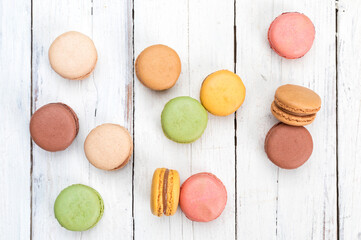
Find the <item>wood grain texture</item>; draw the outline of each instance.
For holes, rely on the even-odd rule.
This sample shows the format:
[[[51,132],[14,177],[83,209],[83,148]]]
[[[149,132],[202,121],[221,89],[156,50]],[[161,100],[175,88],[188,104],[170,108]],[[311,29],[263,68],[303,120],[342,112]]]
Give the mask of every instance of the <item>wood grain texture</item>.
[[[338,55],[338,122],[338,175],[339,179],[338,183],[339,193],[339,239],[361,239],[361,193],[360,189],[361,183],[361,178],[360,174],[361,168],[361,105],[360,94],[361,90],[360,77],[361,52],[359,49],[361,33],[361,18],[360,14],[361,2],[356,0],[346,1],[343,0],[338,2],[338,23],[337,27],[338,39],[337,43]]]
[[[0,234],[2,239],[28,239],[30,235],[31,219],[31,202],[30,187],[31,165],[29,125],[31,102],[31,1],[21,0],[18,1],[0,1],[0,113],[0,160],[1,164],[0,171]]]
[[[361,176],[361,146],[360,55],[359,46],[361,34],[360,0],[253,0],[199,0],[195,1],[157,0],[32,0],[1,0],[0,6],[0,159],[2,163],[0,170],[0,239],[7,239],[198,239],[361,239]],[[263,150],[265,135],[276,121],[269,110],[276,87],[287,83],[299,84],[315,90],[322,97],[322,108],[313,124],[307,127],[314,139],[314,152],[309,161],[299,169],[290,171],[279,169],[270,162]],[[221,69],[234,70],[236,57],[236,74],[242,78],[247,90],[246,100],[235,116],[217,117],[209,114],[208,126],[202,138],[191,144],[178,144],[167,139],[161,130],[160,115],[166,102],[177,96],[190,96],[199,100],[199,91],[203,80],[208,74]],[[210,223],[190,222],[179,209],[175,216],[158,218],[151,215],[149,199],[152,174],[157,167],[166,167],[180,171],[181,183],[194,173],[210,171],[222,180],[228,191],[227,206],[221,217]],[[28,127],[31,114],[42,106],[51,102],[64,102],[74,109],[80,119],[80,131],[73,144],[63,152],[49,153],[31,144]],[[96,126],[106,122],[117,123],[134,132],[135,146],[135,160],[122,169],[114,172],[101,171],[89,164],[83,152],[83,143],[89,131]],[[82,81],[70,81],[62,78],[51,69],[48,59],[48,47],[57,36],[69,30],[79,31],[93,38],[98,51],[98,63],[92,76]],[[105,214],[96,227],[83,233],[71,232],[61,228],[54,216],[53,204],[61,189],[76,183],[84,183],[99,191],[105,201]],[[300,11],[309,16],[316,28],[316,38],[311,51],[302,58],[294,60],[283,59],[270,49],[267,40],[267,30],[273,19],[283,12]],[[182,73],[176,85],[170,90],[159,92],[149,90],[138,81],[133,72],[134,58],[146,47],[160,42],[177,50],[182,62]]]
[[[72,107],[79,117],[80,129],[78,136],[70,147],[63,152],[51,153],[46,152],[35,145],[33,151],[34,163],[33,186],[33,237],[37,239],[113,239],[117,236],[126,239],[132,239],[132,164],[128,164],[124,169],[112,172],[107,172],[97,169],[90,165],[84,154],[83,143],[89,131],[97,125],[107,122],[121,124],[131,130],[132,124],[132,57],[131,36],[132,30],[131,15],[131,4],[126,1],[50,1],[34,0],[33,4],[33,39],[33,50],[34,110],[50,102],[63,102]],[[105,212],[103,218],[94,229],[81,233],[71,232],[60,227],[53,214],[53,205],[57,196],[62,189],[74,183],[82,183],[95,188],[103,197],[105,204]],[[98,51],[98,62],[94,73],[87,79],[80,81],[70,81],[62,78],[51,69],[48,59],[48,49],[52,41],[59,35],[70,30],[80,31],[93,39]]]
[[[336,115],[335,40],[335,6],[333,1],[271,1],[259,0],[250,5],[245,1],[237,1],[237,72],[244,80],[248,94],[244,105],[237,114],[237,119],[238,199],[238,236],[254,239],[336,239],[337,217],[336,198]],[[307,127],[313,137],[314,143],[314,151],[309,161],[303,166],[296,170],[287,170],[279,169],[270,162],[264,152],[264,140],[267,132],[276,122],[270,111],[270,105],[277,87],[286,83],[299,84],[315,90],[322,97],[322,109],[318,114],[315,122]],[[293,11],[304,13],[313,21],[316,29],[316,38],[312,49],[302,58],[295,60],[283,59],[270,49],[267,40],[267,30],[273,19],[282,13]]]
[[[228,69],[233,70],[233,1],[142,1],[136,0],[134,8],[135,12],[134,27],[134,45],[136,57],[145,47],[160,43],[170,46],[178,52],[182,63],[182,73],[177,83],[172,89],[162,92],[151,91],[143,86],[139,81],[135,79],[135,217],[135,239],[234,239],[235,229],[234,224],[234,136],[233,115],[224,118],[210,115],[207,128],[202,138],[191,144],[178,144],[167,139],[162,132],[160,121],[161,112],[166,102],[177,96],[190,96],[199,100],[199,94],[201,83],[206,76],[214,71],[221,69]],[[153,172],[158,167],[166,167],[178,170],[181,178],[181,182],[195,173],[207,171],[212,172],[224,182],[228,192],[228,200],[226,209],[219,219],[207,224],[192,222],[186,218],[179,209],[175,216],[158,218],[152,215],[150,211],[150,186]]]

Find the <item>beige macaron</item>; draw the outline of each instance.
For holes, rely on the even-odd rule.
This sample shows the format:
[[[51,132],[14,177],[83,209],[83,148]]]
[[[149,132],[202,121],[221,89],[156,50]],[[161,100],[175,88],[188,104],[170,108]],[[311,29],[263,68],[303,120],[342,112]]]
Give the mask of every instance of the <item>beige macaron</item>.
[[[169,47],[164,45],[159,44],[157,45],[153,45],[145,49],[141,52],[137,58],[135,65],[135,69],[137,77],[143,85],[153,90],[165,90],[170,88],[174,86],[178,79],[180,75],[181,71],[181,62],[179,57],[177,53],[173,49]]]
[[[50,47],[48,52],[50,64],[54,71],[63,77],[67,79],[74,80],[81,80],[86,78],[90,76],[94,69],[97,62],[97,52],[94,44],[92,40],[87,36],[79,32],[74,31],[70,31],[62,34],[56,38]]]
[[[276,91],[274,100],[271,105],[271,112],[277,119],[286,124],[296,126],[304,126],[310,124],[315,120],[317,112],[321,109],[321,99],[319,95],[312,90],[302,86],[294,85],[290,84],[286,84],[279,87]]]
[[[96,167],[100,169],[107,170],[116,170],[121,168],[125,166],[129,161],[131,157],[133,150],[133,145],[132,138],[128,130],[123,127],[119,125],[115,124],[106,123],[98,126],[91,131],[88,135],[84,143],[84,148],[85,154],[90,163]]]

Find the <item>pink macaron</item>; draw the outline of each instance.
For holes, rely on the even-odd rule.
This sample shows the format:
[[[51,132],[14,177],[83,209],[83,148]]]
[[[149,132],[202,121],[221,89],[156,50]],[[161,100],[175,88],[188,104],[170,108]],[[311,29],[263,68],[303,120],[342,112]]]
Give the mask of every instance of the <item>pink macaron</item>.
[[[271,48],[279,55],[285,58],[290,59],[294,59],[299,58],[303,56],[311,49],[315,36],[315,28],[311,20],[305,15],[300,13],[294,12],[289,12],[282,14],[275,19],[270,26],[268,32],[268,38]]]
[[[210,173],[203,172],[193,175],[186,180],[182,185],[180,191],[180,199],[179,201],[181,209],[188,219],[199,222],[208,222],[213,220],[220,216],[224,209],[226,205],[227,199],[227,192],[225,187],[221,181],[214,175]]]

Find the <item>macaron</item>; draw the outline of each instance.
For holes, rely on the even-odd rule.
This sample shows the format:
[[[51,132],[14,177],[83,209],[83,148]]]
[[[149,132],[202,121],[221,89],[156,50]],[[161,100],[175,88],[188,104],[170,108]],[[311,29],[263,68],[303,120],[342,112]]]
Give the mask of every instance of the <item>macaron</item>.
[[[70,31],[62,34],[55,39],[51,45],[48,52],[50,64],[54,71],[64,78],[72,80],[81,80],[86,78],[90,76],[94,69],[97,62],[97,52],[94,44],[92,40],[87,36],[79,32],[74,31]]]
[[[50,103],[39,108],[32,116],[30,122],[30,133],[32,138],[37,145],[43,149],[52,152],[60,151],[64,150],[69,147],[77,135],[79,130],[79,123],[78,118],[75,112],[70,107],[63,103]]]
[[[214,175],[210,173],[203,172],[191,176],[182,184],[180,192],[180,206],[183,212],[189,220],[200,222],[208,222],[213,220],[219,217],[223,211],[226,205],[227,199],[227,192],[225,187],[221,181]]]
[[[224,116],[229,115],[235,112],[243,103],[245,99],[246,91],[245,87],[240,77],[234,73],[230,71],[226,70],[221,70],[213,73],[207,76],[203,82],[200,93],[200,97],[202,105],[211,113],[218,116]]]
[[[265,151],[269,159],[276,165],[281,168],[286,169],[295,169],[303,165],[310,157],[312,153],[313,149],[313,142],[312,137],[308,130],[304,127],[300,126],[293,126],[287,125],[283,123],[276,123],[269,131],[265,139]]]
[[[102,217],[104,210],[104,204],[102,198],[98,192],[92,188],[88,186],[80,184],[76,184],[68,187],[61,191],[61,192],[56,199],[54,206],[54,210],[55,216],[61,226],[71,231],[84,231],[94,227],[99,221]]]
[[[279,87],[276,91],[273,103],[271,105],[271,111],[274,116],[280,121],[286,124],[296,126],[303,126],[307,125],[311,123],[315,120],[317,112],[321,109],[321,99],[318,94],[310,89],[301,86],[288,84]]]
[[[127,129],[119,125],[115,124],[106,123],[98,126],[91,131],[88,135],[84,143],[84,148],[85,154],[90,163],[97,168],[110,171],[111,170],[116,170],[124,167],[129,161],[132,155],[133,151],[133,143],[132,138],[130,134]]]
[[[268,39],[271,47],[276,53],[282,57],[289,59],[294,59],[299,58],[303,56],[311,49],[313,42],[315,38],[315,28],[312,22],[306,15],[296,12],[287,12],[289,13],[284,13],[276,18],[271,24],[268,31]]]
[[[191,143],[200,138],[207,126],[208,118],[207,112],[201,104],[197,100],[187,96],[183,96],[174,98],[167,103],[164,108],[161,115],[161,122],[162,128],[164,133],[169,139],[179,143]]]
[[[140,82],[147,87],[153,90],[159,91],[168,89],[174,86],[178,79],[180,75],[181,71],[181,62],[179,57],[175,50],[165,45],[158,44],[148,47],[141,52],[137,58],[135,64],[135,69],[136,75]]]
[[[165,168],[159,168],[154,171],[151,190],[151,211],[153,215],[160,217],[164,215],[166,216],[170,216],[175,214],[178,207],[179,200],[180,184],[180,180],[178,172],[176,170],[172,170]]]

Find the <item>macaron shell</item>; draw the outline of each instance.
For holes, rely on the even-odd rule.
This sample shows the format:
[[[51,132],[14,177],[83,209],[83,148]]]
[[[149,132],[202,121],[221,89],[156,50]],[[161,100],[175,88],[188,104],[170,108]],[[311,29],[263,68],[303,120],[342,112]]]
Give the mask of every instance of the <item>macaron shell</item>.
[[[166,169],[164,168],[159,168],[157,169],[156,169],[153,175],[151,191],[151,208],[152,214],[157,216],[159,217],[163,215],[163,184],[164,174]]]
[[[210,173],[199,173],[194,175],[189,178],[183,183],[181,187],[180,198],[180,206],[182,210],[186,217],[193,221],[202,222],[208,222],[213,220],[220,216],[224,209],[226,205],[227,199],[227,192],[225,187],[221,181],[214,175]]]
[[[107,170],[116,170],[125,166],[128,162],[132,155],[133,147],[132,139],[128,131],[123,127],[119,125],[107,123],[108,124],[103,124],[93,129],[88,135],[84,143],[84,150],[87,158],[91,164],[100,169]]]
[[[299,167],[303,165],[310,157],[312,153],[313,149],[313,142],[312,137],[306,128],[302,127],[290,126],[282,123],[278,123],[270,129],[266,137],[265,142],[265,150],[269,159],[276,165],[281,168],[288,169],[294,169]]]
[[[154,90],[165,90],[170,88],[174,86],[178,79],[180,75],[181,71],[181,62],[179,57],[177,53],[171,48],[167,46],[159,44],[151,46],[143,50],[137,58],[135,65],[136,74],[141,83],[147,87]]]
[[[274,116],[280,121],[286,124],[294,126],[303,126],[311,124],[315,119],[316,118],[316,114],[313,114],[305,116],[299,116],[290,114],[284,111],[278,107],[275,103],[276,102],[272,102],[271,107],[271,111]]]
[[[72,80],[81,80],[87,78],[93,71],[95,67],[97,60],[97,52],[94,44],[92,40],[87,36],[81,33],[73,31],[69,31],[57,37],[52,44],[49,49],[49,60],[51,65],[55,72],[56,72],[63,77]]]
[[[69,230],[74,231],[84,231],[89,229],[95,226],[101,218],[103,214],[104,210],[104,204],[102,199],[99,193],[95,190],[87,186],[80,184],[76,184],[64,189],[58,196],[55,202],[54,206],[54,210],[55,216],[58,221],[60,225]]]
[[[69,147],[77,135],[79,128],[79,124],[78,119],[74,111],[68,106],[62,103],[50,103],[38,109],[33,115],[30,121],[30,133],[35,143],[40,147],[45,150],[53,152],[65,150],[68,146]]]
[[[275,50],[277,54],[283,57],[290,59],[294,59],[299,58],[303,56],[311,49],[315,36],[315,29],[313,24],[311,20],[305,15],[300,13],[294,12],[290,12],[288,13],[284,13],[275,19],[270,26],[268,33],[268,39],[271,47]]]
[[[178,172],[174,170],[169,170],[167,188],[167,208],[165,214],[166,216],[170,216],[175,214],[177,210],[179,202],[180,188],[180,178]]]
[[[218,116],[226,116],[235,112],[243,103],[245,98],[246,90],[244,85],[240,77],[232,72],[227,70],[221,70],[211,74],[203,81],[200,94],[200,98],[203,106],[211,113]]]
[[[178,97],[171,100],[166,104],[162,112],[161,116],[161,120],[162,128],[164,133],[169,139],[179,143],[190,143],[196,140],[201,137],[203,133],[206,128],[208,120],[208,115],[205,109],[197,100],[186,96]]]
[[[281,86],[276,90],[275,95],[275,102],[277,106],[287,111],[292,113],[294,115],[298,115],[303,116],[317,113],[321,107],[321,99],[319,95],[310,89],[302,86],[295,85],[288,84]]]

